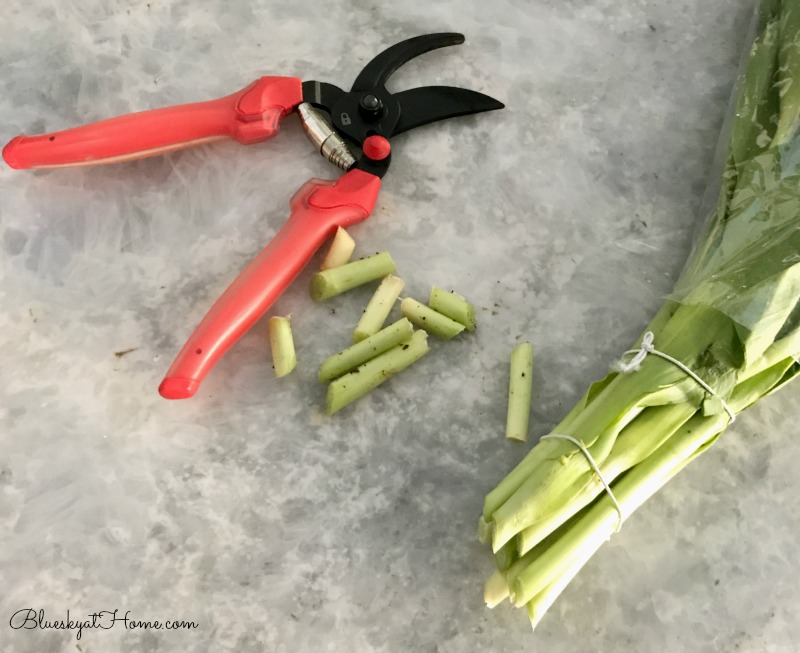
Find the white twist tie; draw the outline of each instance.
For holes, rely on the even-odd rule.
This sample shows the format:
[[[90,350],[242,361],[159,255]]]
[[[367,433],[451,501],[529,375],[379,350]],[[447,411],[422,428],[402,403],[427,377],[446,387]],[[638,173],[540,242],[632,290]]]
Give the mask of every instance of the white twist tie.
[[[589,451],[581,441],[569,435],[555,434],[541,436],[541,440],[550,438],[566,440],[577,446],[586,458],[589,464],[605,488],[618,513],[618,521],[615,530],[618,533],[625,518],[622,509],[609,484],[604,477]]]
[[[729,423],[733,423],[736,418],[735,413],[724,399],[702,379],[682,362],[667,354],[654,348],[654,334],[648,330],[643,336],[640,348],[626,351],[623,356],[635,354],[628,362],[621,360],[614,365],[614,369],[624,374],[639,371],[641,364],[648,355],[652,354],[670,362],[678,367],[694,380],[708,393],[718,398],[730,419]]]

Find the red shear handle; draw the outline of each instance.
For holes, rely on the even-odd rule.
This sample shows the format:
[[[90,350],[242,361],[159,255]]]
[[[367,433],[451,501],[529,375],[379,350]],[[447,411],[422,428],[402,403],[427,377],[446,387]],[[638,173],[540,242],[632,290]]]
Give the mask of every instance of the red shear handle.
[[[197,144],[230,137],[245,145],[269,139],[278,133],[280,120],[302,101],[302,83],[300,79],[289,77],[262,77],[241,91],[221,99],[147,111],[122,116],[59,132],[35,136],[17,136],[3,148],[3,157],[11,168],[34,168],[98,164],[136,159],[184,148]]]
[[[292,197],[290,218],[270,243],[249,265],[229,287],[214,305],[188,340],[169,369],[159,388],[160,395],[168,399],[182,399],[194,395],[203,379],[223,353],[258,320],[301,271],[316,251],[335,231],[338,226],[347,226],[363,221],[372,212],[380,187],[380,178],[363,171],[351,170],[336,181],[310,180]]]

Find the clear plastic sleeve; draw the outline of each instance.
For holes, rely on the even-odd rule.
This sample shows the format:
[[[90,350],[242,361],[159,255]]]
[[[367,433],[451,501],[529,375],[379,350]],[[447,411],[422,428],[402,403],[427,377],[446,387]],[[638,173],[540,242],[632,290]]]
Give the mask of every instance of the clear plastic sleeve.
[[[796,0],[761,0],[755,10],[749,41],[723,129],[711,183],[706,195],[703,220],[691,255],[670,299],[685,304],[709,305],[732,318],[740,331],[748,360],[757,357],[775,340],[799,335],[800,329],[800,131],[797,124],[800,113],[800,3]]]

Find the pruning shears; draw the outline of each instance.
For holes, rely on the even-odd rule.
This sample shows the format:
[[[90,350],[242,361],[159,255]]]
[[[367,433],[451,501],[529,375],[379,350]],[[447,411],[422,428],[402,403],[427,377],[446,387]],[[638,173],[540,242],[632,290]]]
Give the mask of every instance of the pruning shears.
[[[426,86],[391,94],[385,87],[386,79],[404,63],[430,50],[465,42],[462,34],[440,33],[417,36],[389,47],[369,62],[357,77],[349,92],[329,83],[282,76],[264,76],[237,93],[215,100],[139,112],[53,133],[13,138],[1,152],[8,165],[17,169],[88,165],[117,162],[147,157],[221,139],[233,139],[245,145],[267,140],[277,135],[282,118],[296,111],[306,134],[322,156],[345,172],[336,180],[309,179],[290,199],[291,216],[272,240],[238,276],[208,312],[178,354],[158,389],[167,400],[192,397],[216,361],[261,317],[303,269],[320,246],[340,227],[347,227],[367,219],[375,205],[383,177],[391,161],[390,138],[414,128],[438,120],[503,108],[503,103],[478,92],[450,86]]]

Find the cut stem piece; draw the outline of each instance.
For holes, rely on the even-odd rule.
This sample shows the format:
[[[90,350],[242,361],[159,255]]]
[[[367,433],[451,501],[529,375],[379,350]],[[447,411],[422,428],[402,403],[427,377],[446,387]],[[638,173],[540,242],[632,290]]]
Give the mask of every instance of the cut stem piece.
[[[383,353],[392,347],[410,340],[413,333],[413,328],[411,324],[405,317],[364,340],[332,356],[322,363],[319,370],[318,377],[320,382],[330,381],[356,368],[371,359]]]
[[[327,395],[327,413],[331,415],[376,387],[420,358],[428,352],[427,335],[426,331],[416,331],[406,343],[397,345],[380,355],[365,363],[352,372],[348,373],[329,384]]]
[[[320,270],[326,270],[344,265],[349,262],[355,247],[355,242],[352,237],[348,234],[344,228],[338,227],[329,249],[322,261],[320,265]]]
[[[531,404],[532,384],[533,349],[532,343],[526,342],[518,345],[513,349],[511,355],[509,393],[506,432],[506,438],[524,442],[527,437]]]
[[[282,317],[274,316],[269,318],[268,323],[268,332],[273,361],[274,372],[277,377],[283,377],[290,373],[296,366],[296,355],[290,323],[290,317]]]
[[[406,298],[401,303],[401,312],[406,317],[416,326],[423,329],[432,335],[447,340],[451,339],[463,331],[465,327],[461,324],[411,298]]]
[[[495,571],[493,575],[484,583],[484,599],[486,604],[490,609],[495,607],[509,596],[509,587],[504,573],[500,571]]]
[[[356,343],[377,333],[383,326],[395,302],[398,298],[405,284],[402,279],[390,274],[383,279],[364,311],[353,333],[353,342]]]
[[[319,301],[327,299],[359,286],[384,277],[395,272],[396,268],[394,262],[388,253],[384,252],[320,272],[315,273],[312,278],[310,291],[312,299]]]
[[[473,305],[467,301],[464,297],[454,292],[447,292],[446,290],[436,287],[432,287],[428,304],[430,308],[437,311],[463,325],[470,332],[475,331],[476,325],[475,310]]]

